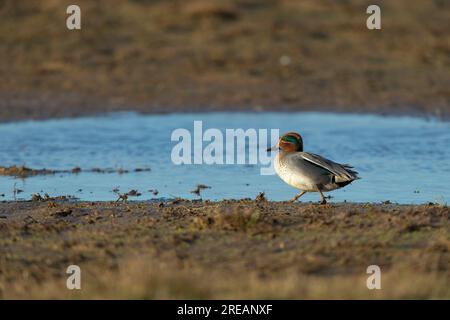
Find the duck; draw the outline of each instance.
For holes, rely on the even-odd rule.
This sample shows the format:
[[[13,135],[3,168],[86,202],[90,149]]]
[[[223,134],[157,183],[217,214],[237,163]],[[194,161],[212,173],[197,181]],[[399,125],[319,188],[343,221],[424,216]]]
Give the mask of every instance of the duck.
[[[269,151],[279,150],[274,160],[274,169],[278,176],[287,184],[301,191],[289,201],[294,202],[308,192],[316,192],[320,193],[320,204],[327,204],[323,192],[327,192],[342,188],[360,178],[357,171],[353,170],[353,166],[346,164],[339,164],[316,154],[303,151],[303,140],[301,134],[294,132],[289,132],[282,135],[275,146],[267,149]]]

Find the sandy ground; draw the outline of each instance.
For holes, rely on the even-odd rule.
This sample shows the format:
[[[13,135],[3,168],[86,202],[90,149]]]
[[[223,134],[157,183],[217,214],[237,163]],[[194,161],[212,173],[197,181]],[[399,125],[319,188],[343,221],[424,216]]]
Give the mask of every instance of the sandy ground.
[[[261,198],[257,200],[206,202],[177,201],[166,203],[88,203],[54,202],[0,203],[0,298],[277,298],[450,298],[450,212],[448,207],[433,204],[418,206],[383,204],[333,204],[321,205],[306,203],[268,202]],[[74,292],[66,289],[66,268],[73,263],[81,267],[82,273],[82,290]],[[368,290],[366,286],[366,267],[374,264],[380,266],[382,273],[382,290]]]
[[[328,0],[224,0],[220,1],[196,0],[147,1],[143,0],[81,0],[77,2],[82,10],[82,30],[71,32],[65,28],[66,8],[70,2],[57,0],[27,1],[7,0],[0,2],[0,92],[0,121],[75,116],[121,110],[150,112],[236,110],[316,110],[412,114],[424,114],[446,117],[450,114],[450,13],[448,1],[377,1],[382,9],[382,31],[371,31],[366,28],[366,8],[372,2],[363,0],[332,1]]]

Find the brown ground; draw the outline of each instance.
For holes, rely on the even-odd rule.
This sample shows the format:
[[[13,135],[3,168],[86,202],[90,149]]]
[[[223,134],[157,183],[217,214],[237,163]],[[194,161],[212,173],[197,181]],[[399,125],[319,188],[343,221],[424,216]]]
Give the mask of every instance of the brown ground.
[[[448,207],[433,204],[420,206],[337,204],[327,205],[278,203],[266,202],[261,196],[258,201],[182,202],[161,204],[139,203],[56,203],[52,201],[27,203],[0,203],[0,298],[303,298],[450,298],[450,212]],[[75,292],[66,289],[66,268],[72,264],[80,265],[82,272],[82,290]],[[366,286],[366,268],[373,264],[380,265],[382,272],[382,290],[368,290]]]
[[[107,168],[107,169],[98,168],[86,169],[82,170],[80,167],[75,167],[70,170],[62,170],[40,169],[36,169],[30,168],[23,166],[13,166],[5,167],[0,165],[0,176],[9,176],[19,178],[27,178],[35,176],[43,175],[68,174],[78,174],[82,172],[101,173],[110,173],[125,174],[131,171],[122,168],[118,169]],[[144,172],[151,171],[151,169],[146,167],[147,168],[137,168],[132,171],[136,172]]]
[[[78,0],[82,10],[82,31],[68,31],[65,26],[66,7],[74,1],[64,0],[20,1],[2,0],[0,6],[0,121],[81,115],[116,110],[134,110],[146,112],[229,110],[323,110],[395,113],[424,113],[442,116],[450,115],[450,2],[443,0],[417,1],[401,0],[376,2],[382,7],[382,31],[370,31],[365,27],[366,7],[374,1],[362,0],[337,1],[333,0],[170,0]]]

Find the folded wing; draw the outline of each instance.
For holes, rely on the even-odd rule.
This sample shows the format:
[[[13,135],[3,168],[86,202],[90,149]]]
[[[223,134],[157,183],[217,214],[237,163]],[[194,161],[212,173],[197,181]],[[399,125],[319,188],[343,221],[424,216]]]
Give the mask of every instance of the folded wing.
[[[335,176],[335,181],[339,183],[340,182],[352,181],[358,179],[358,172],[354,171],[352,166],[347,164],[339,164],[327,159],[315,154],[306,152],[298,152],[299,156],[305,160],[309,162],[326,170]]]

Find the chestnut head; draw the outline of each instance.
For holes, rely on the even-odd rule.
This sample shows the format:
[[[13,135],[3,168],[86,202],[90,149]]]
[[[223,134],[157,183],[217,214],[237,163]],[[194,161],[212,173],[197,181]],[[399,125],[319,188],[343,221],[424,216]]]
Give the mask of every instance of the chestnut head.
[[[267,149],[267,151],[271,151],[277,149],[278,149],[285,152],[299,152],[303,151],[303,141],[301,135],[292,131],[281,136],[277,145],[271,148]]]

